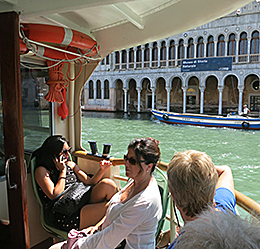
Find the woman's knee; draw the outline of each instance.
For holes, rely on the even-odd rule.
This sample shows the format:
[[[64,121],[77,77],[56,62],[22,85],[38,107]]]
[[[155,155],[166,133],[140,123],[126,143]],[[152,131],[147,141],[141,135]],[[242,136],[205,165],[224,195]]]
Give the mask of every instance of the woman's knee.
[[[111,187],[115,189],[117,189],[117,187],[115,183],[112,179],[106,178],[102,179],[99,183],[99,184],[104,186],[107,187],[107,186]]]

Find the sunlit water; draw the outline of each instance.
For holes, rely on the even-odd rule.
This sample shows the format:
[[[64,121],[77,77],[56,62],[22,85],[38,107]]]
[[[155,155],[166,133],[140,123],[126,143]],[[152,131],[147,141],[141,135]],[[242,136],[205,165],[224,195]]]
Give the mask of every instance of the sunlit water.
[[[206,152],[210,156],[216,165],[229,165],[232,169],[234,177],[235,187],[237,190],[245,194],[260,203],[260,192],[259,188],[260,168],[260,131],[253,131],[239,130],[220,128],[210,128],[190,126],[174,125],[167,125],[155,120],[150,114],[131,114],[130,116],[122,114],[106,113],[93,113],[87,112],[83,113],[82,124],[82,139],[84,148],[90,151],[88,140],[96,140],[99,152],[102,153],[103,147],[103,143],[112,143],[110,155],[115,157],[120,158],[127,152],[127,147],[130,141],[138,137],[153,137],[161,142],[160,146],[161,152],[161,160],[168,163],[172,157],[174,153],[185,150],[192,149]]]

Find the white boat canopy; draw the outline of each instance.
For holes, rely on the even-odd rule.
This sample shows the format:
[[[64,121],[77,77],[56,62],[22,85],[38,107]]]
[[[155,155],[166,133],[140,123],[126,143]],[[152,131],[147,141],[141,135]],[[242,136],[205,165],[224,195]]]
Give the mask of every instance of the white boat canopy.
[[[0,12],[9,12],[14,11],[20,14],[20,22],[37,23],[56,25],[73,29],[89,35],[97,41],[100,46],[100,56],[104,57],[111,52],[124,49],[162,39],[194,28],[226,15],[251,2],[250,0],[152,0],[43,0],[0,0]]]

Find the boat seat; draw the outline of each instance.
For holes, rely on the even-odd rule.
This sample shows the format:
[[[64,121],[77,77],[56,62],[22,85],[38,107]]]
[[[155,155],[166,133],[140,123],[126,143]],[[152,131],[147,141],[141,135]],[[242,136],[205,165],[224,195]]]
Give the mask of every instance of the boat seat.
[[[66,240],[67,238],[68,233],[65,231],[60,230],[47,224],[45,220],[44,213],[44,206],[40,199],[39,194],[37,188],[37,184],[36,182],[34,173],[35,169],[35,157],[30,156],[29,165],[30,165],[32,181],[33,189],[35,196],[40,206],[40,208],[41,218],[40,216],[41,223],[44,229],[48,232],[54,236],[60,238],[58,239]]]

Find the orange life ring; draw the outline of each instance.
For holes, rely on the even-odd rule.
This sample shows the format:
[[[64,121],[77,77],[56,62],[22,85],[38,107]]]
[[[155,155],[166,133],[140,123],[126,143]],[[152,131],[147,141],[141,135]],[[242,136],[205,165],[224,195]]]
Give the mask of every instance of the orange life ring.
[[[31,40],[55,46],[74,53],[81,54],[86,54],[87,58],[96,55],[98,50],[97,47],[97,42],[87,35],[77,31],[70,29],[51,25],[39,24],[22,23],[21,29],[27,38]],[[53,49],[36,45],[36,54],[55,59],[76,59],[77,57],[76,55],[66,54],[60,51],[54,50]],[[22,54],[28,52],[28,49],[22,40],[20,38],[20,50]]]

